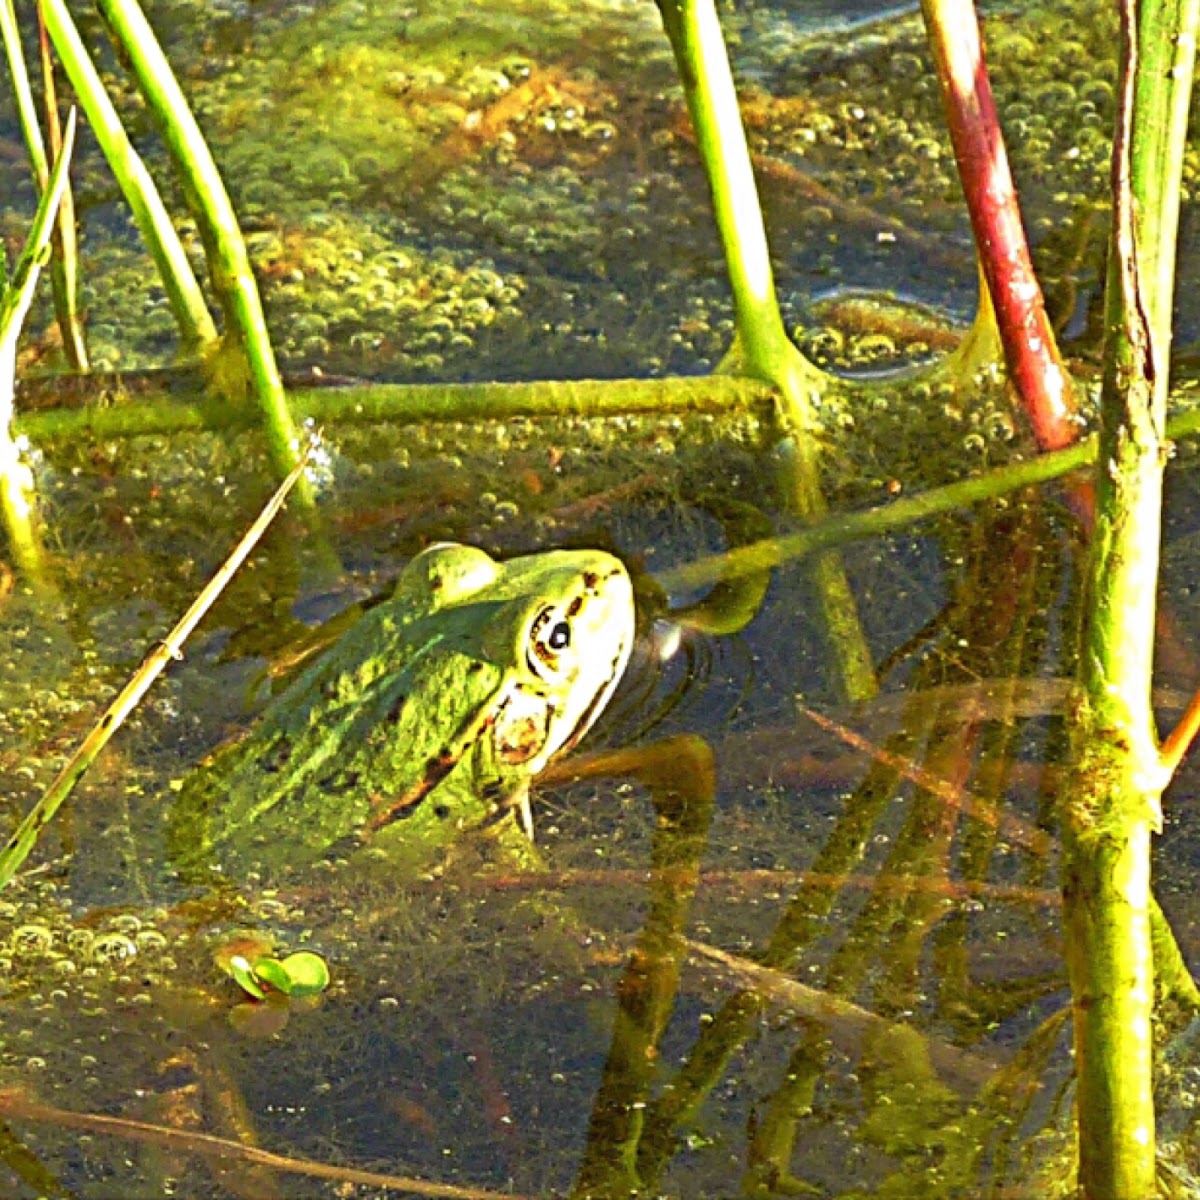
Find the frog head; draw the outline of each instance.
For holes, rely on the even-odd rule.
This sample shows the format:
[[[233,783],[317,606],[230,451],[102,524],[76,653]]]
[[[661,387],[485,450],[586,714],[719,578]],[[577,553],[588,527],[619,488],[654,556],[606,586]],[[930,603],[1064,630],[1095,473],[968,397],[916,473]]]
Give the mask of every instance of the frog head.
[[[576,745],[608,702],[627,664],[635,630],[632,584],[621,562],[605,552],[590,550],[552,551],[498,563],[476,548],[445,544],[429,548],[410,563],[398,582],[395,597],[406,609],[423,614],[420,625],[435,624],[439,633],[426,639],[425,661],[411,670],[416,712],[449,716],[427,724],[420,738],[430,750],[425,771],[376,812],[370,824],[377,831],[398,818],[406,819],[416,803],[437,791],[439,811],[450,814],[475,807],[462,793],[511,797],[555,755]]]

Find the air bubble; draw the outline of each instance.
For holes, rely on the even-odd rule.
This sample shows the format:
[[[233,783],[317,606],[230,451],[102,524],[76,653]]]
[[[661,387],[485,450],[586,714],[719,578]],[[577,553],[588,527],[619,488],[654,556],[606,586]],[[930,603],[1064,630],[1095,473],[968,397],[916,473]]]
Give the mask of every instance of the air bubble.
[[[110,932],[97,937],[91,946],[91,957],[93,962],[104,965],[116,964],[135,958],[137,953],[137,945],[132,939],[122,933]]]
[[[29,956],[40,956],[46,954],[53,944],[55,936],[53,930],[44,925],[31,923],[19,927],[12,932],[9,949],[14,955]]]

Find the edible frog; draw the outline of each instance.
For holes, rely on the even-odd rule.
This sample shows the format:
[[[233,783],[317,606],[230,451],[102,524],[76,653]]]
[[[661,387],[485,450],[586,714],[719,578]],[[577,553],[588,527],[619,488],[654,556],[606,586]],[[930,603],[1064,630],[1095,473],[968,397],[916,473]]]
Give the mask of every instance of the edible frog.
[[[617,558],[597,550],[555,550],[498,563],[477,547],[439,543],[416,556],[401,573],[391,597],[374,608],[275,699],[245,737],[219,749],[184,782],[168,821],[171,856],[184,872],[214,861],[234,873],[258,864],[270,871],[289,869],[368,845],[400,872],[421,872],[465,832],[489,829],[512,843],[529,781],[553,755],[576,744],[608,702],[628,659],[635,628],[631,579]]]

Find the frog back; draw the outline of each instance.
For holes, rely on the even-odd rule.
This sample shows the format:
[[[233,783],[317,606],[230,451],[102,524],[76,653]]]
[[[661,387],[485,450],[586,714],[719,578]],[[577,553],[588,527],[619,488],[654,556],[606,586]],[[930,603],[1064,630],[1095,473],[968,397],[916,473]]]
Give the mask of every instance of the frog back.
[[[503,669],[478,653],[479,606],[406,619],[403,607],[389,603],[366,615],[332,654],[310,667],[273,701],[249,736],[219,749],[186,782],[174,804],[167,831],[171,858],[184,869],[217,860],[229,871],[242,871],[252,862],[274,869],[308,864],[349,839],[357,846],[387,825],[403,823],[413,858],[435,855],[466,822],[482,822],[493,805],[484,796],[472,797],[473,779],[456,788],[455,771],[467,776],[463,760],[475,761],[503,685]],[[503,779],[487,795],[503,792]]]

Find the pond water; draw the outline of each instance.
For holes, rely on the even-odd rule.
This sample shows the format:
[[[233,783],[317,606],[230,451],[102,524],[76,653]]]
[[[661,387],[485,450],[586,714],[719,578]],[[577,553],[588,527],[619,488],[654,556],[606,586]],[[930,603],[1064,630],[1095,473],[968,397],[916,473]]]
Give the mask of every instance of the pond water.
[[[153,9],[247,230],[278,350],[285,361],[374,378],[413,380],[610,376],[705,372],[724,354],[732,325],[727,286],[668,46],[653,5],[626,0],[541,6],[534,13],[500,1],[468,7],[346,3],[205,6],[164,3]],[[831,364],[897,365],[946,346],[974,309],[974,257],[918,17],[907,11],[821,32],[812,23],[828,6],[750,5],[724,13],[769,221],[785,317],[806,351]],[[1068,345],[1094,338],[1112,97],[1113,21],[1064,2],[1018,13],[1000,6],[987,23],[996,85],[1042,277]],[[166,300],[98,151],[85,134],[74,171],[84,229],[82,272],[91,351],[97,365],[120,369],[162,366],[175,351],[175,333]],[[14,116],[0,106],[5,238],[17,239],[33,206]],[[111,63],[113,86],[123,114],[176,211],[183,211],[160,146],[124,75]],[[837,306],[864,291],[918,306],[889,318]],[[112,61],[103,33],[79,16],[101,64]],[[26,353],[30,369],[55,351],[43,338]],[[1178,337],[1188,345],[1196,333],[1185,315]]]
[[[1059,939],[1054,813],[1081,552],[1064,494],[1054,486],[840,550],[881,687],[874,699],[845,699],[809,560],[695,593],[670,586],[672,567],[792,526],[779,501],[786,455],[772,443],[768,410],[750,404],[733,412],[427,425],[330,424],[323,433],[317,522],[286,513],[47,833],[31,868],[0,900],[0,1190],[15,1197],[390,1195],[384,1176],[421,1178],[439,1195],[969,1197],[1067,1194],[1071,1057]],[[151,6],[244,216],[278,346],[287,366],[396,382],[701,374],[725,353],[733,323],[705,193],[655,8],[647,3],[395,5],[331,2]],[[608,548],[630,567],[639,609],[636,645],[622,684],[580,749],[533,785],[539,870],[481,864],[471,844],[409,879],[361,862],[283,877],[251,865],[215,889],[180,875],[165,843],[164,814],[206,751],[251,726],[280,667],[327,622],[384,592],[417,550],[439,540],[466,541],[502,558],[564,546]],[[724,12],[760,176],[789,329],[822,365],[877,375],[827,409],[829,504],[851,509],[1009,459],[1021,440],[994,389],[965,399],[942,378],[877,374],[934,359],[956,340],[974,310],[974,258],[917,19],[896,5],[756,4]],[[52,568],[40,593],[11,577],[0,610],[0,800],[15,825],[126,677],[214,570],[273,486],[260,439],[243,431],[46,443],[36,464]],[[1085,370],[1095,359],[1114,37],[1093,6],[1068,3],[989,11],[988,44],[1028,222],[1058,330]],[[90,347],[104,368],[153,372],[175,351],[169,310],[94,148],[83,138],[77,171]],[[1167,727],[1197,679],[1193,449],[1184,443],[1171,470],[1158,700]],[[1200,952],[1194,772],[1174,784],[1156,862],[1159,894],[1186,955]],[[231,937],[322,956],[333,980],[320,997],[254,1005],[216,963]],[[1198,1070],[1179,1052],[1161,1113],[1177,1179],[1199,1161],[1190,1117]],[[32,208],[7,97],[0,99],[0,231],[16,242]],[[57,366],[48,304],[39,302],[21,356],[27,378]],[[156,171],[164,165],[139,107],[117,83],[127,117]],[[1177,326],[1184,373],[1197,319],[1185,304]],[[1185,222],[1182,296],[1200,261]],[[253,1146],[292,1161],[252,1163]]]

